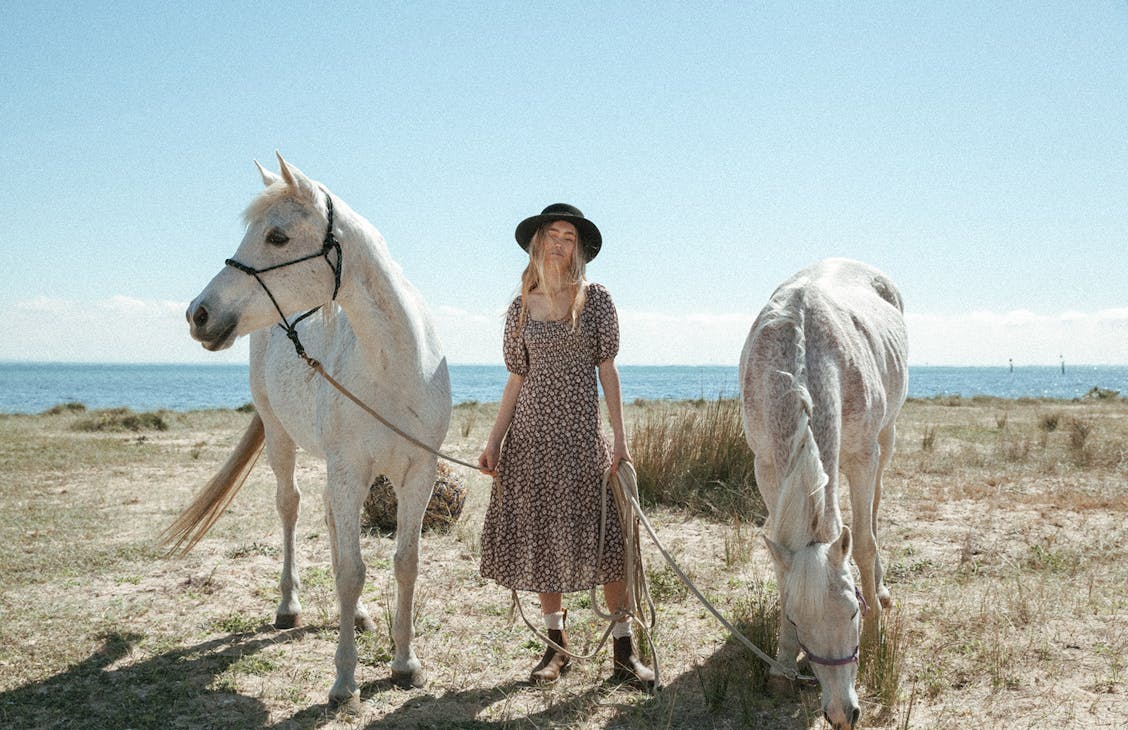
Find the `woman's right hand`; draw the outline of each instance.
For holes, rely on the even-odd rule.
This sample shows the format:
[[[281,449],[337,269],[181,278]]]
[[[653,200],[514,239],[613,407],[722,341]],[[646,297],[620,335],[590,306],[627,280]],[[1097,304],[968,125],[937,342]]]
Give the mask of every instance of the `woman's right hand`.
[[[497,476],[496,468],[498,459],[499,449],[495,446],[488,444],[479,457],[478,462],[480,472],[488,476],[495,477]]]

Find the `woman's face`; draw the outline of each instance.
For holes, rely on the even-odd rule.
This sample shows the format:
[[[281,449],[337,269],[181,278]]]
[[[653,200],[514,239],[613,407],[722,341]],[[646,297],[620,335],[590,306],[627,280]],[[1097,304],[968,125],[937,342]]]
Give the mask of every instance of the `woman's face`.
[[[570,268],[578,239],[577,228],[572,224],[565,221],[553,221],[548,225],[546,232],[544,258],[545,264],[563,272]]]

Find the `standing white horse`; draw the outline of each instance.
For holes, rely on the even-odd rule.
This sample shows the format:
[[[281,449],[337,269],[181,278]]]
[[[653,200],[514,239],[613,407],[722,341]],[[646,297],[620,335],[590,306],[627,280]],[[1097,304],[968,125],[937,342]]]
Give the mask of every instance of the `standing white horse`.
[[[241,335],[250,334],[250,383],[257,414],[229,462],[165,534],[166,541],[188,550],[203,536],[234,495],[264,443],[277,481],[277,508],[282,521],[283,559],[276,627],[300,626],[299,578],[295,565],[295,527],[301,496],[294,479],[296,446],[326,460],[327,470],[325,501],[340,617],[335,679],[329,702],[357,706],[355,629],[375,628],[360,599],[366,572],[360,549],[360,514],[371,484],[383,473],[394,483],[398,506],[394,570],[397,586],[392,677],[397,684],[422,684],[420,664],[413,650],[413,597],[418,565],[421,521],[434,484],[436,457],[392,432],[345,398],[299,356],[283,328],[271,327],[282,319],[320,306],[320,316],[304,318],[292,331],[337,381],[404,431],[437,450],[449,426],[451,401],[447,366],[423,300],[391,258],[382,237],[371,224],[279,156],[280,177],[259,167],[266,189],[246,210],[247,231],[235,255],[186,310],[192,336],[210,351],[227,348]]]
[[[893,454],[896,418],[907,394],[906,337],[901,296],[890,280],[866,263],[830,258],[795,274],[777,289],[753,325],[741,355],[740,376],[746,437],[755,455],[755,476],[769,513],[766,539],[774,562],[781,598],[778,662],[794,669],[801,649],[821,684],[824,714],[835,728],[853,727],[861,715],[855,690],[862,614],[871,609],[865,620],[867,640],[875,636],[881,609],[892,605],[877,551],[877,521],[882,471]],[[838,503],[838,476],[840,467],[849,478],[853,532],[844,525]],[[849,565],[851,551],[860,571],[861,591],[856,590]]]

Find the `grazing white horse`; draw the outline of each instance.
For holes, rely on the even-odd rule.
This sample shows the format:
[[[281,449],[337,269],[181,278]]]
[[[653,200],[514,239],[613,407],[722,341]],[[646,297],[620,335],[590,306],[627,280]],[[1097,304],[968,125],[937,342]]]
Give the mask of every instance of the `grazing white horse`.
[[[821,685],[824,714],[835,728],[853,727],[861,713],[855,691],[861,620],[865,612],[865,639],[875,638],[881,609],[892,605],[883,581],[877,543],[877,521],[882,471],[893,454],[896,418],[907,394],[906,337],[901,296],[891,281],[870,265],[843,259],[827,259],[801,271],[780,285],[753,324],[741,356],[740,375],[745,434],[755,456],[755,476],[769,513],[766,540],[774,562],[781,598],[778,662],[793,669],[802,649]],[[841,468],[849,480],[853,531],[844,525],[838,504],[838,475]],[[851,552],[860,571],[861,591],[856,590],[849,564]]]
[[[164,537],[186,550],[202,537],[234,495],[264,443],[277,481],[277,508],[282,521],[283,558],[276,626],[284,629],[302,624],[295,561],[295,527],[301,496],[294,479],[296,446],[327,461],[326,509],[340,618],[335,681],[329,694],[331,703],[358,706],[355,629],[375,628],[360,599],[366,572],[360,549],[360,514],[371,484],[383,473],[393,483],[398,504],[394,573],[398,589],[394,626],[395,657],[391,663],[393,682],[421,685],[420,663],[413,650],[413,597],[418,565],[421,521],[434,484],[436,457],[392,432],[345,398],[300,358],[279,320],[320,306],[320,315],[305,318],[295,328],[304,347],[337,381],[404,431],[437,450],[449,426],[451,399],[447,365],[423,301],[389,254],[383,238],[371,224],[279,156],[280,176],[259,167],[266,189],[246,210],[247,231],[235,255],[186,310],[192,336],[210,351],[225,349],[241,335],[250,334],[250,384],[257,415],[228,463]]]

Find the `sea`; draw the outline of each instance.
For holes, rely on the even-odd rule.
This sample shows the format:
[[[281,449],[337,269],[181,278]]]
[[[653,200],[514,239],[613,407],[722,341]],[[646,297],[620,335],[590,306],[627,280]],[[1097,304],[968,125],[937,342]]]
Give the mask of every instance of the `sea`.
[[[247,365],[217,364],[110,364],[0,363],[0,413],[35,414],[64,403],[81,403],[89,409],[128,408],[137,411],[183,411],[237,408],[250,402]],[[910,366],[909,396],[913,398],[994,396],[1008,399],[1029,398],[1080,399],[1095,388],[1128,396],[1128,366],[1067,366],[1046,367],[966,367]],[[619,365],[623,401],[713,399],[738,395],[736,366],[649,366]],[[454,404],[472,402],[491,403],[499,400],[507,375],[502,365],[455,365],[449,366]]]

